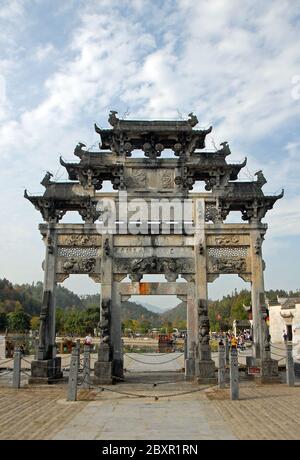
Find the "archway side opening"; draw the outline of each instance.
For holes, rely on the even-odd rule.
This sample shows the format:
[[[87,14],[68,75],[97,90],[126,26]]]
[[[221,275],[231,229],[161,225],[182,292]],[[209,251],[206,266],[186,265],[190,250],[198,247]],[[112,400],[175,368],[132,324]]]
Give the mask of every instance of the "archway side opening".
[[[237,275],[233,274],[222,274],[212,283],[208,283],[208,311],[210,323],[210,331],[211,347],[212,351],[217,351],[219,337],[225,338],[226,335],[235,335],[239,340],[241,349],[251,351],[252,340],[253,336],[252,326],[251,305],[251,282],[246,282]]]
[[[76,341],[80,341],[80,347],[82,352],[87,336],[91,337],[91,351],[94,355],[94,360],[96,360],[100,341],[100,331],[99,327],[100,315],[100,303],[101,283],[97,283],[86,274],[71,274],[62,282],[57,283],[56,294],[56,316],[55,320],[56,326],[56,341],[57,353],[62,356],[70,353]]]

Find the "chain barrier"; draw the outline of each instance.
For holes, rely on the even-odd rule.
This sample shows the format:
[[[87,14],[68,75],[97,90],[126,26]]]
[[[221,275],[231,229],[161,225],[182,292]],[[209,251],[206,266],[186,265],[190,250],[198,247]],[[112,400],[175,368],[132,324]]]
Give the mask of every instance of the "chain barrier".
[[[13,369],[10,369],[4,372],[0,372],[0,377],[4,376],[8,374],[12,374],[13,373]]]
[[[273,345],[275,344],[270,343],[270,346],[274,348],[279,350],[284,351],[284,348]]]
[[[191,394],[203,391],[210,388],[216,387],[219,385],[212,385],[202,388],[186,391],[174,393],[165,394],[161,395],[145,394],[141,394],[122,391],[102,386],[92,386],[91,384],[91,388],[100,390],[101,391],[107,391],[125,396],[131,397],[142,398],[153,398],[156,400],[163,398],[180,396],[183,395]]]
[[[21,373],[25,374],[26,376],[31,377],[30,373],[27,372],[23,369],[21,369]]]
[[[178,359],[182,356],[183,356],[183,353],[178,356],[175,357],[170,360],[161,362],[146,362],[138,360],[127,354],[126,356],[132,360],[137,362],[140,363],[150,365],[157,365],[166,364],[170,362],[174,361]]]
[[[23,357],[20,359],[23,360],[23,361],[31,366],[31,361],[29,361]]]
[[[158,353],[160,352],[152,353],[147,353],[131,352],[130,351],[124,354],[126,355],[130,353],[130,354],[134,354],[146,356],[163,356],[171,354],[172,353]]]
[[[4,363],[5,364],[9,362],[13,362],[13,358],[9,358],[11,359],[7,359],[6,361],[2,361],[0,364],[1,367]]]
[[[281,355],[277,353],[272,352],[272,355],[280,357],[283,359],[287,357],[286,355]]]

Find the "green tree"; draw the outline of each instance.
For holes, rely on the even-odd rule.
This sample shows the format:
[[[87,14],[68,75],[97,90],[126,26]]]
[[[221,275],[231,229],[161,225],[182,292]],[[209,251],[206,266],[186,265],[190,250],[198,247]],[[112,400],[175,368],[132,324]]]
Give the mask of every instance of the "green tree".
[[[30,330],[30,315],[21,310],[18,311],[9,313],[8,316],[8,327],[11,332],[25,333],[26,332]]]
[[[33,316],[30,321],[31,329],[35,331],[39,329],[40,321],[40,320],[39,316]]]
[[[7,329],[8,325],[8,321],[7,314],[3,312],[1,312],[0,315],[0,331],[5,331]]]
[[[142,334],[146,334],[147,333],[151,330],[152,326],[150,321],[143,319],[145,320],[141,321],[140,326],[140,330]]]

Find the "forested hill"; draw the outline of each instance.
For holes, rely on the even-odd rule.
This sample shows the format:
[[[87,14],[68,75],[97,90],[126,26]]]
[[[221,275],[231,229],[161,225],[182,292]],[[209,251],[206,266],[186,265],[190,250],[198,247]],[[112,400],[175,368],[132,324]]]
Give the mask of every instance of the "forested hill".
[[[39,282],[30,284],[13,284],[6,279],[0,279],[0,314],[8,315],[17,312],[23,311],[31,317],[35,316],[39,317],[42,297],[43,283]],[[247,319],[247,314],[243,308],[243,304],[249,305],[251,301],[251,297],[250,292],[246,290],[239,291],[235,291],[219,300],[213,301],[209,301],[209,315],[212,329],[217,329],[220,325],[224,327],[228,326],[231,327],[233,319]],[[184,303],[179,304],[178,306],[161,314],[155,313],[149,310],[140,304],[128,301],[122,303],[122,321],[136,320],[141,322],[146,321],[151,323],[152,327],[156,327],[160,324],[173,323],[173,325],[186,321],[186,308]],[[83,312],[89,309],[95,309],[99,308],[100,298],[99,294],[93,295],[79,296],[59,284],[57,287],[57,306],[58,310]],[[270,290],[265,293],[270,301],[276,301],[278,296],[284,297],[291,296],[300,296],[300,290],[287,292],[283,290]]]
[[[11,313],[17,311],[22,310],[32,316],[37,316],[40,314],[43,286],[42,282],[21,285],[13,284],[6,279],[0,279],[0,313]],[[100,303],[100,294],[79,296],[63,286],[59,285],[57,287],[56,300],[57,308],[64,310],[84,310],[92,308],[98,308]],[[130,319],[137,320],[148,320],[156,324],[158,323],[159,315],[151,311],[137,303],[127,301],[122,303],[122,320],[126,320]]]
[[[234,319],[247,319],[247,312],[244,310],[243,305],[251,305],[251,293],[247,290],[242,290],[239,292],[236,290],[219,300],[209,301],[209,306],[208,310],[210,322],[210,326],[212,330],[231,328]],[[161,316],[164,321],[168,321],[177,324],[186,321],[187,317],[186,307],[184,301],[174,308],[163,313]],[[284,297],[300,296],[300,290],[294,291],[274,290],[270,290],[266,291],[266,295],[270,302],[277,301],[277,296]]]
[[[30,284],[13,284],[4,278],[5,279],[0,279],[0,312],[7,313],[13,312],[17,310],[22,310],[31,315],[39,315],[41,306],[43,283],[39,282]],[[68,308],[74,308],[85,309],[85,301],[75,294],[66,288],[59,285],[57,287],[57,306],[63,309]]]

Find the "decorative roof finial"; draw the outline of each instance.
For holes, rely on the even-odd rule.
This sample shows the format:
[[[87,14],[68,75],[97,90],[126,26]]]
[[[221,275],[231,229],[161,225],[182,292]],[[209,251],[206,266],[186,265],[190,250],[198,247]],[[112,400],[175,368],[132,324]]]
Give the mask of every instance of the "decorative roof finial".
[[[265,183],[266,185],[267,181],[262,171],[263,170],[261,170],[257,171],[254,175],[257,176],[257,183],[260,187],[261,188]]]
[[[116,116],[116,114],[119,112],[112,110],[111,109],[109,116],[108,121],[113,127],[117,125],[119,120]]]
[[[51,172],[47,171],[44,177],[40,183],[45,187],[46,187],[52,183],[51,181],[51,177],[53,177],[53,174]]]
[[[191,112],[190,114],[189,112],[189,117],[188,122],[192,128],[198,124],[198,120],[197,116],[193,114],[193,112]]]

